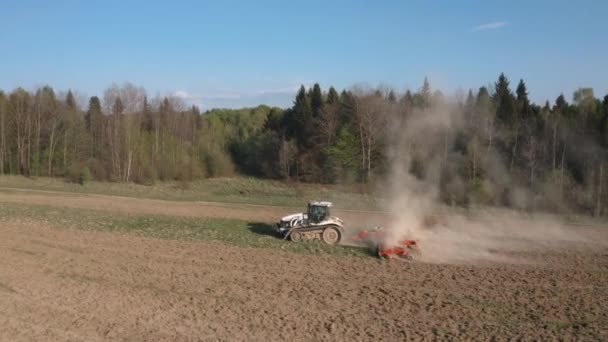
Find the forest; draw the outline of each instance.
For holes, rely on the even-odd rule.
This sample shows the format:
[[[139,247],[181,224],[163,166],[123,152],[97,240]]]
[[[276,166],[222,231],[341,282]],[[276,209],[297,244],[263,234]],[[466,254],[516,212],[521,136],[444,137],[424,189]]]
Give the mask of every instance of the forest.
[[[253,108],[200,110],[173,96],[148,98],[145,89],[132,84],[114,85],[105,90],[102,97],[94,96],[80,107],[73,92],[57,93],[49,85],[30,91],[20,88],[8,92],[0,91],[0,173],[33,176],[65,177],[66,181],[83,183],[90,180],[152,184],[156,181],[176,180],[186,182],[205,177],[221,177],[239,174],[288,181],[334,184],[379,184],[387,181],[402,165],[414,180],[431,187],[437,198],[449,205],[467,206],[478,205],[504,206],[530,210],[562,211],[566,209],[599,217],[607,213],[607,192],[608,96],[596,97],[592,88],[580,88],[570,96],[560,95],[552,103],[536,104],[530,101],[524,79],[513,86],[502,73],[491,87],[483,87],[448,96],[432,88],[426,78],[419,89],[401,92],[385,87],[376,88],[357,86],[339,91],[332,87],[324,90],[317,84],[309,88],[301,86],[290,109],[263,105]]]

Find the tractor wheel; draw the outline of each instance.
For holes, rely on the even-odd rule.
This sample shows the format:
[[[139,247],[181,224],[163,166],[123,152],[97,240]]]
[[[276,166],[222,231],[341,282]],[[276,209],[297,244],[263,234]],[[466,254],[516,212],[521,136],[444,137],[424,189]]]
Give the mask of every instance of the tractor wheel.
[[[322,236],[322,240],[326,243],[332,245],[338,243],[340,239],[340,234],[339,232],[336,228],[330,227],[323,229]]]
[[[289,235],[291,241],[296,242],[301,241],[303,236],[302,237],[302,233],[298,232],[294,232]]]

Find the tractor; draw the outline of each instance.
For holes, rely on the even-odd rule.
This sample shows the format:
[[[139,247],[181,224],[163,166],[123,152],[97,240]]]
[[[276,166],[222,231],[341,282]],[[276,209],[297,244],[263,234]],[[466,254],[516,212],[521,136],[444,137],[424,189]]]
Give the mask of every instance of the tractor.
[[[307,240],[321,240],[326,243],[332,245],[339,243],[343,234],[344,225],[342,220],[336,217],[331,216],[330,209],[333,206],[331,202],[321,201],[313,201],[308,204],[307,212],[294,214],[283,217],[275,226],[277,233],[284,238],[296,242]]]

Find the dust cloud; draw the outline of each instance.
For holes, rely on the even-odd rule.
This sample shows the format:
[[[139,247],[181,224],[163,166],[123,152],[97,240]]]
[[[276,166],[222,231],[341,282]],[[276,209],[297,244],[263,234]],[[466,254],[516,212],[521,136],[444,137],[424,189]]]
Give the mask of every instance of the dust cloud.
[[[443,186],[459,188],[466,186],[468,180],[456,176],[446,177],[442,172],[450,172],[450,159],[463,157],[451,152],[457,132],[465,124],[462,110],[456,105],[444,103],[399,118],[390,124],[388,155],[391,167],[387,180],[381,186],[381,190],[388,199],[384,208],[392,217],[385,243],[393,244],[402,239],[416,239],[421,250],[418,260],[435,263],[460,263],[497,262],[520,263],[532,262],[524,257],[528,252],[557,247],[579,242],[586,243],[593,242],[593,238],[582,229],[563,225],[557,217],[532,212],[480,207],[466,210],[463,206],[446,206],[440,196],[440,182],[444,182],[447,177],[451,183]],[[502,182],[505,187],[511,186],[507,169],[500,157],[488,148],[484,152],[484,168],[490,169],[497,182]],[[525,188],[516,192],[515,202],[529,201]]]

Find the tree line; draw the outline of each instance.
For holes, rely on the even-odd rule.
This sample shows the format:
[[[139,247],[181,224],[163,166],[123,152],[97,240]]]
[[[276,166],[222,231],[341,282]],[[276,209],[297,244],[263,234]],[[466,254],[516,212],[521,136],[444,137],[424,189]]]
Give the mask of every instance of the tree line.
[[[564,95],[541,105],[531,102],[524,80],[520,80],[514,90],[506,76],[502,73],[491,88],[485,87],[449,97],[432,88],[426,78],[420,88],[401,93],[389,88],[355,87],[338,92],[333,86],[324,91],[316,84],[308,89],[302,86],[296,94],[292,107],[285,109],[263,105],[253,108],[208,110],[202,114],[196,106],[187,106],[177,97],[148,98],[144,89],[128,83],[106,89],[102,98],[93,95],[83,109],[79,107],[73,93],[58,94],[48,85],[31,92],[18,88],[8,93],[0,91],[0,173],[30,176],[64,177],[70,181],[84,182],[89,179],[150,184],[158,180],[188,181],[204,177],[230,176],[236,173],[266,178],[325,183],[379,183],[389,179],[397,164],[404,166],[413,179],[431,184],[445,203],[465,206],[478,204],[501,205],[531,209],[560,210],[567,208],[599,216],[605,212],[607,171],[605,165],[608,140],[608,95],[597,99],[591,87],[575,90],[569,103]]]

